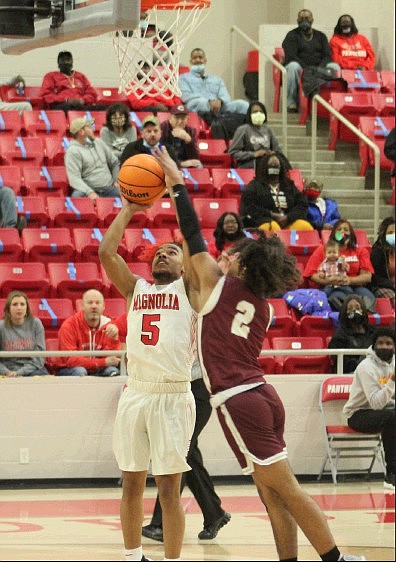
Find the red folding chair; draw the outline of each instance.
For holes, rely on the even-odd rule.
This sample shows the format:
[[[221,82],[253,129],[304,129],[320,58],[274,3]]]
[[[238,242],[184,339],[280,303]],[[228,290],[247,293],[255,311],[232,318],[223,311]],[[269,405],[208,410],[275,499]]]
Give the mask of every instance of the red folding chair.
[[[53,375],[56,375],[58,363],[59,358],[55,357],[47,356],[45,360],[45,366],[49,373]],[[59,341],[57,335],[50,336],[46,334],[46,351],[59,351]]]
[[[72,233],[76,253],[75,260],[79,262],[94,262],[99,263],[98,251],[99,245],[107,229],[93,228],[73,228]],[[124,243],[122,241],[117,251],[124,259],[127,253]]]
[[[17,290],[24,291],[29,297],[37,297],[37,294],[45,298],[49,293],[50,287],[46,270],[44,264],[40,263],[5,262],[0,265],[0,293],[2,297],[7,297],[10,291]]]
[[[21,131],[22,125],[21,117],[18,111],[14,110],[0,110],[0,135],[9,136],[14,138],[21,135]]]
[[[275,337],[271,338],[271,345],[274,350],[301,350],[301,355],[297,355],[287,356],[287,351],[285,356],[277,356],[277,361],[281,361],[283,366],[282,373],[289,374],[330,373],[330,357],[327,355],[304,355],[302,350],[312,349],[324,349],[324,342],[322,337],[311,336],[303,337],[292,336],[290,337]]]
[[[361,117],[359,120],[359,129],[371,140],[377,145],[380,150],[380,168],[384,170],[391,170],[395,164],[385,156],[384,151],[385,140],[390,131],[395,125],[394,117],[378,117]],[[359,171],[359,176],[364,176],[366,173],[367,167],[374,167],[374,151],[368,147],[368,145],[361,140],[359,140],[359,153],[361,161],[361,167]]]
[[[381,434],[365,434],[354,431],[346,425],[346,421],[342,411],[344,405],[349,397],[353,376],[342,376],[328,377],[322,381],[319,394],[319,405],[325,442],[326,454],[318,477],[319,481],[324,473],[331,473],[333,482],[337,485],[337,476],[342,473],[365,473],[369,478],[376,459],[386,475]],[[340,469],[339,464],[341,459],[350,459],[349,468]],[[361,469],[360,458],[369,459],[369,467]]]
[[[194,207],[198,216],[199,221],[202,228],[209,228],[214,229],[220,216],[226,212],[233,212],[239,215],[239,209],[238,200],[235,198],[223,198],[219,199],[203,198],[196,198],[193,202]]]
[[[51,226],[58,227],[66,227],[70,228],[77,227],[96,227],[98,224],[98,218],[94,204],[92,200],[88,198],[54,197],[47,197],[47,202],[48,214]]]
[[[23,257],[23,249],[19,235],[19,234],[16,228],[0,228],[0,262],[15,262],[22,261]]]
[[[149,221],[150,228],[168,228],[172,229],[177,228],[178,224],[176,214],[172,202],[170,198],[161,198],[153,203],[151,207],[147,210],[147,214]]]
[[[357,127],[359,122],[359,118],[364,115],[368,116],[372,116],[376,115],[377,111],[373,101],[372,92],[349,92],[345,93],[332,93],[330,97],[330,104],[340,113],[354,125]],[[357,136],[334,116],[330,114],[330,135],[329,150],[335,150],[338,139],[356,144],[360,141]]]
[[[49,166],[64,166],[64,156],[67,149],[70,144],[70,139],[67,137],[50,136],[48,137],[44,137],[45,155],[45,164]]]
[[[282,74],[280,70],[272,64],[272,74],[274,90],[274,95],[273,112],[279,113],[281,87],[282,85]],[[275,47],[275,51],[272,56],[283,66],[285,57],[284,51],[282,47]]]
[[[365,91],[380,92],[382,84],[381,77],[379,72],[375,70],[360,70],[342,69],[341,74],[342,78],[348,83],[348,92],[360,92]]]
[[[200,155],[200,159],[203,165],[211,169],[215,167],[231,168],[231,155],[225,151],[227,151],[227,145],[225,140],[221,139],[216,139],[209,138],[205,139],[201,139],[198,144]]]
[[[16,86],[9,86],[5,85],[7,86],[2,86],[2,98],[4,102],[19,102],[24,101],[28,102],[32,105],[33,109],[42,109],[44,106],[44,102],[40,95],[41,87],[39,86],[25,86],[22,94],[19,94],[18,90]]]
[[[0,165],[21,165],[28,162],[37,165],[42,165],[44,158],[44,146],[41,138],[33,137],[22,137],[20,136],[13,138],[0,135]]]
[[[379,94],[375,93],[371,94],[374,107],[376,111],[376,115],[383,116],[395,116],[395,96],[391,94],[383,93]]]
[[[270,355],[259,355],[258,362],[264,374],[265,375],[278,373],[278,366],[275,357]],[[268,339],[266,338],[263,343],[262,347],[262,351],[271,350],[270,345]]]
[[[267,300],[272,306],[274,310],[273,317],[267,334],[269,338],[280,336],[294,336],[296,328],[296,323],[284,299],[280,298],[271,298]]]
[[[80,298],[82,294],[89,289],[95,289],[102,292],[104,288],[100,271],[97,264],[92,262],[82,263],[67,262],[61,263],[55,263],[51,262],[47,264],[48,272],[48,278],[50,283],[52,297],[69,298],[74,302],[76,298]]]
[[[49,228],[45,229],[27,228],[23,230],[21,238],[23,244],[25,255],[25,261],[47,263],[48,261],[55,262],[70,262],[74,260],[75,250],[69,229],[65,228]]]
[[[303,315],[297,322],[298,332],[300,336],[309,336],[313,334],[317,336],[321,336],[326,343],[326,339],[334,334],[335,328],[333,321],[331,319],[319,316]]]
[[[66,117],[64,112],[60,110],[45,110],[34,110],[30,112],[23,112],[22,119],[22,126],[28,135],[33,136],[60,136],[62,137],[66,135],[67,125]]]
[[[254,177],[255,173],[254,169],[232,168],[225,169],[223,168],[212,168],[212,177],[216,197],[227,198],[231,197],[236,198],[240,201],[241,196],[247,185]]]
[[[96,198],[96,209],[100,226],[107,227],[111,224],[122,207],[122,203],[120,198],[116,197],[117,198]],[[147,226],[149,221],[147,213],[145,210],[139,211],[134,214],[130,223],[129,224],[131,227],[142,228]]]
[[[282,241],[288,249],[290,253],[297,257],[300,262],[306,264],[310,256],[317,247],[321,245],[321,240],[317,230],[307,231],[303,230],[285,229],[276,232],[276,234]]]
[[[47,214],[46,204],[43,198],[39,196],[16,196],[17,213],[26,217],[28,228],[37,228],[47,226],[49,222],[48,212]]]
[[[393,70],[381,70],[380,73],[382,86],[381,91],[385,93],[389,93],[390,94],[395,95],[395,71]]]
[[[207,197],[214,197],[214,188],[212,180],[210,174],[210,170],[207,168],[183,168],[182,171],[184,182],[192,198]]]
[[[29,299],[30,307],[33,315],[41,320],[45,330],[46,337],[57,337],[57,334],[60,327],[65,320],[74,314],[74,310],[72,302],[70,299],[49,298],[35,298]]]
[[[64,166],[45,166],[37,167],[25,165],[22,167],[23,185],[24,192],[28,195],[37,196],[55,196],[66,197],[69,192],[69,184]]]
[[[106,124],[106,111],[95,111],[73,110],[68,110],[68,131],[71,123],[75,118],[85,117],[88,119],[93,119],[94,123],[92,127],[95,137],[99,137],[101,128]],[[70,135],[69,130],[68,133]]]
[[[299,191],[303,192],[305,182],[302,173],[301,169],[291,169],[287,171],[287,175],[294,183]]]
[[[104,104],[109,106],[115,103],[120,103],[125,104],[129,109],[129,104],[127,96],[123,93],[119,91],[118,87],[99,86],[95,86],[95,89],[98,95],[97,104]]]
[[[369,323],[378,326],[378,325],[385,326],[392,326],[395,321],[395,314],[390,301],[388,298],[380,297],[376,299],[376,300],[374,313],[369,313]]]
[[[127,228],[124,233],[125,241],[125,245],[127,249],[127,260],[130,262],[147,262],[151,263],[158,246],[164,243],[173,241],[173,236],[171,228],[145,228],[141,229],[135,228]]]
[[[12,188],[16,194],[20,194],[22,185],[22,177],[21,168],[18,166],[0,166],[0,188],[4,186]]]

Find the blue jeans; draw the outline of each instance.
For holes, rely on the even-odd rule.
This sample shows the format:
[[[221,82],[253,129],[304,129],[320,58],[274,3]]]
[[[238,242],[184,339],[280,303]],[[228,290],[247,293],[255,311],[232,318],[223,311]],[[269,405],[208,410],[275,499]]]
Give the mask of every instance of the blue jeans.
[[[96,192],[99,196],[100,197],[110,197],[114,198],[116,197],[120,197],[119,187],[111,187],[113,188],[108,188]],[[74,198],[83,197],[87,197],[87,193],[81,192],[77,190],[73,190],[71,194],[71,197],[76,197]]]
[[[119,367],[113,366],[108,366],[98,369],[97,373],[88,374],[87,369],[79,366],[72,368],[62,368],[58,370],[58,376],[86,376],[91,375],[95,376],[108,377],[120,375]]]
[[[5,228],[15,228],[17,223],[16,197],[14,191],[10,188],[4,186],[0,188],[0,227]]]
[[[287,106],[294,105],[298,106],[299,97],[298,86],[298,79],[302,70],[302,68],[300,64],[294,61],[292,61],[285,66],[287,73]],[[341,70],[339,64],[331,62],[326,64],[326,68],[332,68],[339,71]]]

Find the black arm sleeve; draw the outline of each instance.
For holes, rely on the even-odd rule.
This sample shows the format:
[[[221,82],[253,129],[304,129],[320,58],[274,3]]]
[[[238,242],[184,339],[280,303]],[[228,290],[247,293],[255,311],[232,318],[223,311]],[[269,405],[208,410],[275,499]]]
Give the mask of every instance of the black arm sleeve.
[[[174,199],[179,219],[180,228],[184,238],[188,246],[189,250],[191,256],[198,253],[208,251],[201,232],[197,215],[188,194],[187,189],[184,185],[178,184],[173,186],[174,194]]]

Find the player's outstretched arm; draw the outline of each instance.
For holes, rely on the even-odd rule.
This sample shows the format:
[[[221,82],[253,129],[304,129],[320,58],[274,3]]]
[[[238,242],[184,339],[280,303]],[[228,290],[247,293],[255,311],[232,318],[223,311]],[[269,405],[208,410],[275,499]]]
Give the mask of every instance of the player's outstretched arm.
[[[187,266],[191,263],[191,283],[199,295],[200,308],[203,306],[222,274],[216,262],[207,251],[206,245],[203,239],[197,215],[188,194],[186,186],[184,185],[182,176],[175,163],[169,156],[164,146],[160,149],[154,149],[153,153],[160,163],[167,177],[167,186],[176,209],[176,213],[179,225],[186,244],[188,248],[188,252],[186,262]]]
[[[122,197],[123,206],[107,230],[99,246],[98,255],[109,279],[126,299],[133,291],[138,277],[133,274],[122,257],[118,254],[117,250],[123,236],[125,229],[128,225],[134,213],[148,207],[148,206],[139,205],[128,202]]]

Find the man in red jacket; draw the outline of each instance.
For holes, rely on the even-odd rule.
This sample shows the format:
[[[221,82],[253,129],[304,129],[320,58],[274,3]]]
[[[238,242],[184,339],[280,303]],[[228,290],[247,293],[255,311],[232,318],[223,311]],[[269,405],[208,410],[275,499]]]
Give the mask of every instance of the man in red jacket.
[[[83,309],[67,319],[63,322],[58,334],[60,350],[80,351],[95,350],[118,350],[122,348],[118,337],[114,338],[107,335],[106,326],[111,319],[103,314],[105,307],[104,298],[101,292],[92,289],[87,291],[82,295]],[[109,355],[104,357],[74,356],[60,358],[58,375],[84,376],[88,375],[105,376],[116,376],[120,374],[119,367],[121,357]]]
[[[57,60],[59,70],[45,74],[40,91],[40,95],[48,108],[53,109],[59,109],[65,111],[74,110],[105,111],[108,106],[101,104],[97,104],[97,100],[98,96],[97,92],[88,79],[83,73],[73,70],[73,57],[71,52],[67,51],[60,51]]]

